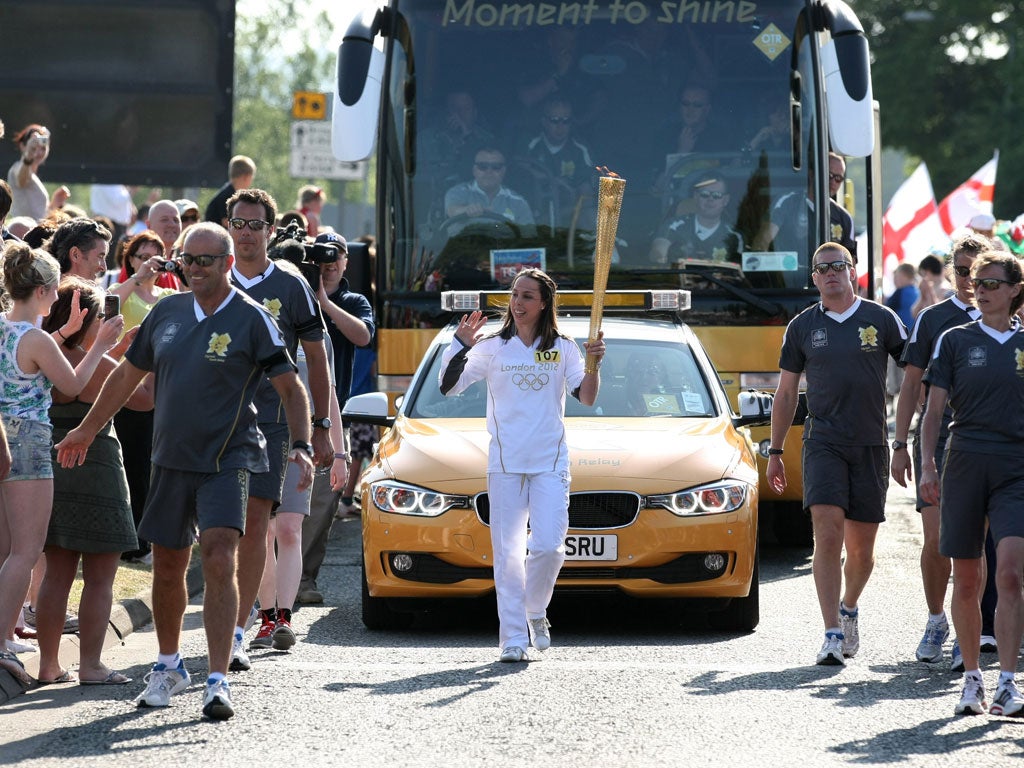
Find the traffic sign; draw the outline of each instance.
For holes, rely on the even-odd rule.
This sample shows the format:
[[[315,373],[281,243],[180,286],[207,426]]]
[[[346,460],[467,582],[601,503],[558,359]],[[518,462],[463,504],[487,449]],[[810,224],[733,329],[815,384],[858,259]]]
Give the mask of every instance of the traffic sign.
[[[341,180],[361,180],[366,177],[369,161],[345,162],[335,159],[331,149],[331,126],[329,122],[310,120],[299,120],[291,124],[291,136],[290,175],[295,178],[321,178]]]
[[[297,91],[293,93],[292,118],[298,120],[325,120],[327,116],[327,94],[321,92]]]

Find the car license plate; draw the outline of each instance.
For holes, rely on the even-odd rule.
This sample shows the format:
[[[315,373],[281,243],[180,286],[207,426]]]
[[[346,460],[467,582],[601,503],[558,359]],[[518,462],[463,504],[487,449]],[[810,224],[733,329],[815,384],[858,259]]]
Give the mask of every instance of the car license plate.
[[[592,535],[572,534],[566,536],[565,543],[566,560],[577,561],[613,561],[617,559],[617,535]]]

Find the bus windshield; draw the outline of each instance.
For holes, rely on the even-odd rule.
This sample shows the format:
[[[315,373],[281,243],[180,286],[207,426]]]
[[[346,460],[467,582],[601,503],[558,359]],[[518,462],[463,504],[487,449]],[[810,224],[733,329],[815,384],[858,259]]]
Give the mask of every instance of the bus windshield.
[[[481,2],[477,0],[419,0],[394,3],[408,32],[392,37],[379,159],[386,227],[380,232],[391,258],[380,289],[391,295],[504,286],[520,266],[541,266],[564,288],[591,286],[599,167],[606,167],[627,180],[609,287],[681,286],[757,302],[757,296],[807,290],[809,253],[834,234],[821,232],[815,203],[828,189],[819,133],[818,84],[810,45],[802,45],[804,0],[636,2]]]

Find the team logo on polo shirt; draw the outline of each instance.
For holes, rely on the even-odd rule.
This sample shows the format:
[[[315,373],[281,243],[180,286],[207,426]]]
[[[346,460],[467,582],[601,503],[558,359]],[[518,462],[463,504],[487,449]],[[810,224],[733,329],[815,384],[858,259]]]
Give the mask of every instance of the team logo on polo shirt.
[[[262,302],[264,308],[268,310],[275,319],[279,319],[282,304],[279,298],[264,298]]]
[[[987,352],[984,347],[978,346],[980,347],[971,347],[968,351],[968,365],[971,367],[982,367],[987,365]],[[1019,352],[1018,355],[1018,369],[1020,366]]]
[[[826,329],[814,329],[811,334],[811,341],[812,347],[818,348],[819,347],[823,347],[828,345],[827,333]]]
[[[858,328],[862,350],[868,350],[878,348],[878,332],[875,327],[870,325],[865,328]]]
[[[214,333],[211,335],[209,345],[206,354],[208,360],[212,354],[218,358],[225,358],[227,354],[228,348],[231,341],[230,334],[226,333],[222,334]]]
[[[1016,368],[1017,372],[1021,372],[1024,368],[1024,350],[1016,349],[1015,354]]]

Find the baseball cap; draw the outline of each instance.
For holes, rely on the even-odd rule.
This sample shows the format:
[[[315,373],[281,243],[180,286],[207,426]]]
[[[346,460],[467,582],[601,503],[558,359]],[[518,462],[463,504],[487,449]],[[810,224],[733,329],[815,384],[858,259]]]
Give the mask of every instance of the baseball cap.
[[[326,232],[318,235],[315,239],[315,243],[335,246],[339,250],[347,254],[348,252],[347,243],[344,237],[334,232]]]
[[[179,199],[174,202],[178,210],[179,216],[184,215],[187,211],[192,210],[199,214],[199,209],[196,202],[186,199]]]
[[[981,213],[972,217],[968,225],[971,229],[980,230],[991,230],[994,226],[996,222],[995,218],[991,214]]]

